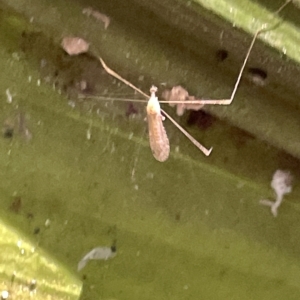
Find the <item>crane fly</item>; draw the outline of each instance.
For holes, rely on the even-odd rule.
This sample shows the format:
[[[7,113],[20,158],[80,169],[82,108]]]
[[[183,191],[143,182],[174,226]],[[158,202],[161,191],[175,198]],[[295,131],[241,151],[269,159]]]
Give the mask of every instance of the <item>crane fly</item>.
[[[161,112],[188,138],[191,142],[207,156],[211,153],[212,149],[207,149],[194,138],[184,129],[168,114],[160,108],[160,104],[156,96],[157,88],[153,85],[150,90],[151,96],[149,96],[122,77],[115,72],[106,65],[102,58],[99,57],[99,59],[106,72],[111,75],[118,79],[138,92],[149,99],[146,110],[147,110],[147,114],[149,137],[150,147],[152,151],[153,155],[158,161],[163,162],[167,160],[169,156],[170,150],[169,140],[166,133],[163,123],[164,117]],[[184,103],[194,104],[198,104],[204,100],[194,100],[192,101],[185,101]],[[167,101],[160,101],[163,103],[171,103],[173,102]],[[178,104],[178,101],[173,101],[174,104]]]
[[[154,157],[157,161],[163,162],[168,159],[170,151],[170,146],[168,137],[165,129],[163,125],[164,115],[200,150],[207,156],[209,156],[213,148],[207,149],[201,144],[176,122],[173,118],[160,108],[160,103],[167,103],[176,105],[181,103],[186,104],[205,105],[230,105],[232,102],[235,96],[243,74],[244,70],[258,35],[272,29],[262,28],[256,31],[247,52],[238,76],[231,95],[229,99],[207,100],[203,99],[199,100],[189,100],[181,102],[175,101],[161,101],[159,102],[156,96],[157,88],[153,85],[150,90],[150,96],[146,94],[107,66],[101,57],[98,57],[103,67],[107,73],[114,77],[149,99],[147,106],[147,115],[150,147]],[[277,14],[292,0],[288,0],[274,13]]]

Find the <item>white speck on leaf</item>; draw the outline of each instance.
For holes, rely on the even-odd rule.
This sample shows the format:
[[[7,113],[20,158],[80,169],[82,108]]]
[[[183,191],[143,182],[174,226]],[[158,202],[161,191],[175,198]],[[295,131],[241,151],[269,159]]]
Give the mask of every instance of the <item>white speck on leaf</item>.
[[[7,102],[9,103],[13,103],[12,102],[13,95],[11,94],[9,89],[6,89]]]
[[[5,290],[1,292],[1,299],[8,299],[9,295],[9,292]]]
[[[45,227],[49,227],[51,223],[50,219],[47,219],[45,222]]]
[[[93,249],[89,252],[82,258],[78,264],[78,266],[77,270],[79,271],[83,269],[86,265],[89,260],[107,260],[116,256],[116,247],[114,246],[110,247],[97,247]]]
[[[267,199],[260,200],[260,204],[271,207],[271,211],[274,217],[277,217],[278,213],[278,209],[281,204],[283,200],[284,195],[290,193],[292,190],[292,184],[293,178],[289,171],[276,170],[276,171],[273,176],[271,183],[271,187],[272,187],[276,194],[276,198],[275,202]]]

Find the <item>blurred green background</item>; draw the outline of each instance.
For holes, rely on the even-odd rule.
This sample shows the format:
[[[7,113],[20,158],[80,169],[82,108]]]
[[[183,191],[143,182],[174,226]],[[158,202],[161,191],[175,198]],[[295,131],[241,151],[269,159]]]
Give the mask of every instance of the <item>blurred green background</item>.
[[[290,3],[278,17],[272,14],[284,1],[207,1],[80,1],[12,0],[0,2],[0,64],[2,71],[0,76],[2,137],[0,143],[1,185],[1,216],[3,223],[2,246],[1,289],[10,291],[12,299],[77,299],[82,286],[81,299],[299,299],[299,202],[299,114],[300,34],[297,2]],[[146,92],[152,84],[157,85],[160,93],[167,87],[181,84],[193,95],[208,99],[229,98],[254,32],[266,23],[277,27],[261,36],[254,49],[235,100],[229,107],[205,107],[202,113],[188,112],[180,119],[168,105],[163,108],[205,146],[214,148],[210,157],[205,157],[166,119],[165,126],[171,143],[171,154],[168,162],[160,163],[153,158],[148,143],[144,104],[130,104],[113,101],[114,97],[141,98],[130,89],[105,73],[98,60],[99,54],[110,67]],[[274,218],[268,208],[259,205],[259,199],[274,197],[270,182],[276,169],[290,170],[294,176],[294,189],[280,208],[278,217]],[[77,272],[78,261],[94,247],[108,246],[117,245],[117,257],[106,261],[91,261],[81,272]],[[61,49],[60,42],[64,36],[79,36],[92,43],[89,53],[71,57]],[[111,21],[106,30],[102,22],[81,13],[88,6],[109,16]],[[78,99],[78,94],[83,92],[106,97],[106,99]],[[22,251],[19,240],[26,240],[26,249],[37,249],[37,254]],[[36,287],[30,287],[33,279],[38,281]],[[82,91],[85,82],[88,89]]]

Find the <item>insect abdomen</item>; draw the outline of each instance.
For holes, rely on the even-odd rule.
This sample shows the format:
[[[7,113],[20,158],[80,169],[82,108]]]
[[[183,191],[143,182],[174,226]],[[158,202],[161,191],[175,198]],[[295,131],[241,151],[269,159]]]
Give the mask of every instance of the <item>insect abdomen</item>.
[[[149,137],[150,147],[152,151],[153,155],[158,161],[163,162],[167,160],[169,156],[170,149],[169,142],[165,129],[162,123],[162,116],[160,115],[148,115]]]
[[[149,132],[149,137],[150,147],[152,151],[153,155],[158,161],[163,162],[168,159],[170,150],[169,141],[164,127],[162,121],[163,118],[161,114],[160,109],[159,103],[157,99],[153,93],[148,102],[147,109],[148,128]]]

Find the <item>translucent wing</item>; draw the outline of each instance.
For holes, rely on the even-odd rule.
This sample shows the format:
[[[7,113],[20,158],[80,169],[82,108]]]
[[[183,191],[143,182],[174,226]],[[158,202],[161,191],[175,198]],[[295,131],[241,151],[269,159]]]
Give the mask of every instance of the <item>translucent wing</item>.
[[[167,160],[169,156],[170,151],[170,147],[168,138],[164,127],[162,122],[162,118],[163,118],[160,113],[158,114],[147,114],[148,123],[149,135],[150,147],[152,151],[153,155],[158,161],[163,162]]]

